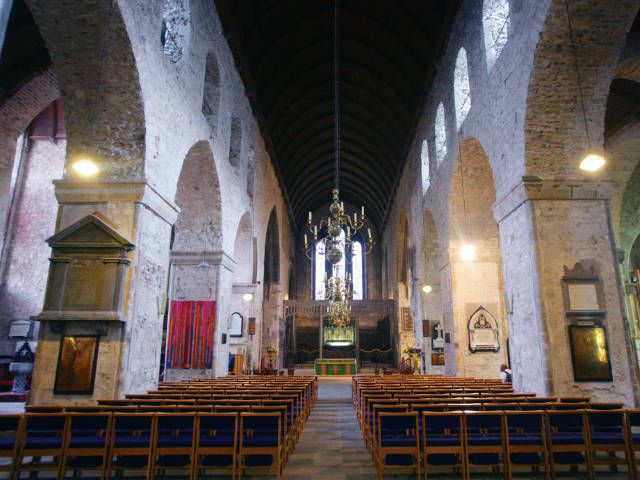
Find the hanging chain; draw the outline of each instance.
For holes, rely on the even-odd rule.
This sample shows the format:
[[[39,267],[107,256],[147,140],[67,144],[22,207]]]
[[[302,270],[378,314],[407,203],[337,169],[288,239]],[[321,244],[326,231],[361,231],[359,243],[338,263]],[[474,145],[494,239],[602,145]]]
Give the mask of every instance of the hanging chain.
[[[340,144],[341,140],[340,129],[340,104],[339,100],[340,94],[339,71],[339,61],[338,57],[339,51],[339,17],[338,13],[339,7],[339,0],[334,0],[334,101],[335,123],[335,166],[334,181],[335,189],[339,191],[339,177],[340,155]]]

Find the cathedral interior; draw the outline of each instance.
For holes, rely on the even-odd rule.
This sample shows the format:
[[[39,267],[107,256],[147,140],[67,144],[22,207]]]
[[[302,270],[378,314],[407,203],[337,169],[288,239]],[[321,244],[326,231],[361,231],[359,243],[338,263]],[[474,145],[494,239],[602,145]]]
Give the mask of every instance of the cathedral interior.
[[[640,216],[640,2],[628,0],[4,0],[0,10],[0,478],[24,478],[289,478],[293,479],[462,478],[640,478]]]

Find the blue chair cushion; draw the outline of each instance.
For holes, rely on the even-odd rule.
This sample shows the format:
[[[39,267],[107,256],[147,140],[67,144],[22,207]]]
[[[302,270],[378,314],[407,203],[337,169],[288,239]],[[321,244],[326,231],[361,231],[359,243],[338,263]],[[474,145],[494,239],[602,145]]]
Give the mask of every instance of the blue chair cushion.
[[[143,448],[148,446],[151,438],[147,435],[118,435],[114,442],[114,446],[120,448]]]
[[[252,467],[267,467],[273,464],[273,455],[246,455],[244,461],[244,465]]]
[[[160,455],[155,464],[162,467],[184,467],[190,464],[190,457],[187,455]]]
[[[25,444],[25,449],[56,449],[62,447],[62,439],[59,437],[27,437]]]
[[[473,435],[468,437],[468,444],[473,446],[494,445],[501,445],[502,441],[501,437],[498,435]]]
[[[103,462],[102,457],[98,456],[87,456],[85,457],[71,457],[68,461],[68,466],[72,468],[99,468]]]
[[[72,448],[104,448],[106,439],[103,437],[89,436],[83,437],[73,437],[68,445]]]
[[[469,455],[469,463],[477,465],[496,465],[501,463],[500,457],[498,454],[488,453],[474,453]]]
[[[231,466],[233,463],[233,455],[207,455],[201,458],[200,463],[202,466],[211,467],[222,467]]]
[[[540,435],[530,434],[514,434],[509,436],[509,443],[512,445],[542,445],[542,438]]]
[[[582,433],[553,433],[551,436],[552,444],[564,445],[571,444],[584,444],[584,439]]]
[[[278,442],[278,436],[273,434],[268,436],[261,436],[245,437],[242,444],[246,447],[276,447]]]
[[[159,436],[157,440],[157,445],[162,448],[171,447],[184,447],[192,445],[192,435],[179,435],[177,436],[167,435],[165,436]]]
[[[210,436],[202,436],[199,441],[199,445],[203,447],[232,447],[233,445],[234,439],[233,435],[222,435]]]
[[[15,436],[10,436],[8,437],[0,437],[0,450],[2,450],[13,449],[13,448],[15,444],[16,440]]]
[[[399,436],[382,436],[381,441],[382,446],[389,447],[407,447],[416,446],[416,438],[414,437],[403,435],[402,436],[398,435]]]
[[[592,443],[597,444],[624,444],[625,442],[624,435],[621,433],[593,433],[591,437]]]
[[[396,454],[389,454],[385,456],[385,464],[391,466],[409,466],[413,464],[414,460],[412,455]]]
[[[460,440],[458,437],[450,436],[426,436],[426,442],[427,446],[460,446]]]
[[[427,463],[431,465],[438,466],[456,465],[459,464],[459,459],[457,455],[453,454],[429,454],[427,457]]]

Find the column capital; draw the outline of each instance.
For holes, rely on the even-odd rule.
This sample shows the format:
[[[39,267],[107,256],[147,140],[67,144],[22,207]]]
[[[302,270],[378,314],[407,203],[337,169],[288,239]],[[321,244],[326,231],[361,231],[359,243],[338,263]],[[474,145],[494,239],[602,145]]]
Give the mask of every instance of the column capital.
[[[171,200],[165,197],[146,181],[75,181],[63,179],[53,181],[56,197],[61,204],[86,203],[138,203],[144,205],[169,224],[174,224],[180,211],[179,207]]]
[[[596,180],[574,179],[549,180],[534,176],[523,176],[520,181],[509,191],[494,203],[493,207],[495,219],[499,223],[525,203],[532,201],[608,201],[612,196],[615,182],[608,180]]]

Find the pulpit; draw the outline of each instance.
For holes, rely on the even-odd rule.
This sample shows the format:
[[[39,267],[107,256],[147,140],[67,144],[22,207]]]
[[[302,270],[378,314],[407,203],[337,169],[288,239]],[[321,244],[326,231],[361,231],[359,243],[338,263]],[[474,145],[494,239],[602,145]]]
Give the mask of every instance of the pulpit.
[[[357,374],[357,368],[356,359],[352,358],[339,358],[337,359],[316,359],[314,363],[316,375],[337,376],[349,376]]]

